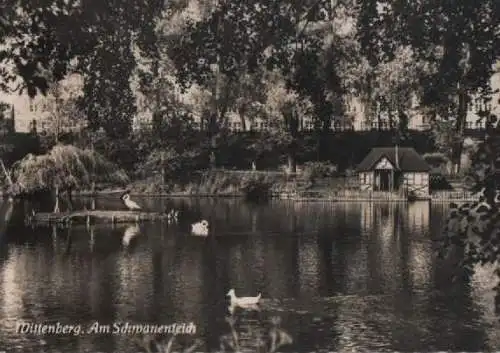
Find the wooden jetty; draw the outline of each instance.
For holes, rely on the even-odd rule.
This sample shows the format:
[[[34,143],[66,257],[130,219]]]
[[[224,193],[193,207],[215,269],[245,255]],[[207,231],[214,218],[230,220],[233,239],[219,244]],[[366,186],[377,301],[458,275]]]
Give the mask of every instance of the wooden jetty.
[[[164,213],[137,211],[85,210],[79,211],[55,213],[43,212],[28,216],[25,222],[29,225],[38,226],[63,225],[68,226],[72,224],[87,224],[106,223],[110,224],[121,223],[138,223],[160,221],[166,221],[168,216]]]

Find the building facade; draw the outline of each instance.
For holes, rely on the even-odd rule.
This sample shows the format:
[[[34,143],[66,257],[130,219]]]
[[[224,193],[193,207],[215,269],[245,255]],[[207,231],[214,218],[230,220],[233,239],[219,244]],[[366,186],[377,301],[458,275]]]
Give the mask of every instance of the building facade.
[[[380,148],[374,148],[370,152],[357,167],[360,189],[364,191],[379,191],[413,193],[417,196],[425,196],[429,195],[430,191],[429,187],[430,181],[429,175],[431,168],[423,158],[412,148],[384,147]]]
[[[8,104],[0,103],[2,110],[0,113],[0,136],[10,135],[16,132],[15,119],[15,112],[14,107]]]

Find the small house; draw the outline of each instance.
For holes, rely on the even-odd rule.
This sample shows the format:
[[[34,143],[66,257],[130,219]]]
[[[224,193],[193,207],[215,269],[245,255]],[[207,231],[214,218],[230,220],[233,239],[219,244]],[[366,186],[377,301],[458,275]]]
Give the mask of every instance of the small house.
[[[429,175],[431,168],[428,164],[413,148],[389,147],[378,147],[372,149],[357,167],[357,171],[361,190],[370,191],[384,191],[391,192],[398,191],[408,193],[413,192],[417,196],[425,196],[429,195]]]

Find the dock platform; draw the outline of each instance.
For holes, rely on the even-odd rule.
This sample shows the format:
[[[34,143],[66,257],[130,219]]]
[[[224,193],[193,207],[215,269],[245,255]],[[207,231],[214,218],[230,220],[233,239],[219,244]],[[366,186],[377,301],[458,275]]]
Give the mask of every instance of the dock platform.
[[[80,211],[55,213],[43,212],[33,214],[26,218],[26,224],[33,226],[45,226],[58,225],[67,226],[73,224],[87,224],[106,223],[110,224],[121,223],[137,223],[161,221],[166,221],[168,218],[167,214],[156,212],[132,211],[125,211],[119,210],[115,211],[109,210],[84,210]]]

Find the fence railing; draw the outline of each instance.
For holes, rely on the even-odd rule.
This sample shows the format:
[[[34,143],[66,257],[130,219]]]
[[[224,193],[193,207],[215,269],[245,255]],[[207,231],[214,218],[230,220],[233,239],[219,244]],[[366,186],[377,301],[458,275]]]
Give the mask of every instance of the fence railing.
[[[472,192],[468,191],[435,191],[431,193],[431,199],[434,201],[447,201],[451,200],[464,201],[475,201],[479,198]]]
[[[319,197],[332,199],[342,201],[369,201],[373,200],[378,201],[398,201],[409,200],[408,193],[401,191],[397,192],[379,191],[342,189],[340,190],[332,190],[331,192],[319,193],[316,191],[305,191],[299,192],[296,196],[300,198],[317,198]],[[476,201],[477,197],[472,192],[464,191],[440,191],[427,195],[423,194],[419,196],[416,194],[417,198],[439,202],[444,202],[455,201],[459,202],[472,201]]]
[[[275,170],[277,171],[267,170],[237,170],[225,169],[217,168],[219,169],[214,169],[206,171],[207,172],[214,172],[226,174],[239,175],[262,175],[279,176],[290,177],[297,176],[300,174],[298,173],[288,173],[283,171]],[[205,173],[205,171],[203,172],[199,172],[201,173]]]
[[[332,197],[339,200],[383,200],[390,201],[403,200],[407,199],[407,195],[402,192],[371,191],[353,190],[340,190],[332,192]]]

